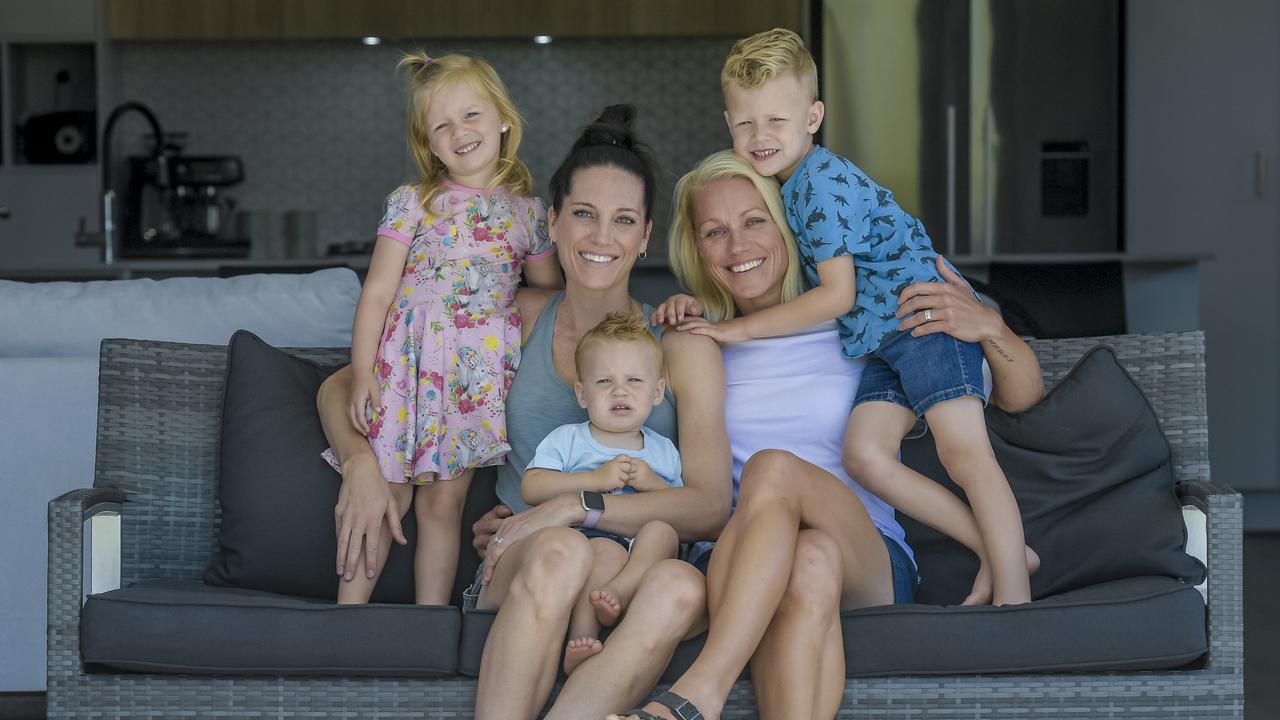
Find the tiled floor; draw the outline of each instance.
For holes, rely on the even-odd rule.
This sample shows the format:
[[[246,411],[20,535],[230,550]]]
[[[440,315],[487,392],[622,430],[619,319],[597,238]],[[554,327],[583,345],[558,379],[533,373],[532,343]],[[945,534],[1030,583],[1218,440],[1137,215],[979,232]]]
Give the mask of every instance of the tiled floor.
[[[1245,541],[1246,681],[1246,720],[1280,720],[1280,668],[1280,534],[1250,535]],[[0,718],[7,720],[41,720],[44,716],[44,694],[0,694]]]

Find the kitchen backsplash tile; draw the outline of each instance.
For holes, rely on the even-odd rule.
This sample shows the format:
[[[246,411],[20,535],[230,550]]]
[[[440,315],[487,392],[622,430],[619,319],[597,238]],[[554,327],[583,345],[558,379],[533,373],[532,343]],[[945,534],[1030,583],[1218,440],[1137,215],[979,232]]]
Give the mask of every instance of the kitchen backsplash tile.
[[[242,210],[310,209],[319,212],[319,239],[325,244],[371,238],[388,191],[416,175],[404,139],[405,99],[403,75],[394,70],[401,51],[417,47],[385,45],[370,48],[346,40],[279,43],[123,43],[116,45],[121,97],[142,101],[156,112],[165,130],[188,133],[187,154],[237,154],[243,159],[247,180],[230,191]],[[657,153],[666,176],[655,218],[655,251],[663,247],[673,181],[704,155],[729,145],[717,75],[731,42],[727,39],[656,40],[560,41],[544,46],[511,41],[425,43],[421,47],[434,56],[464,50],[487,58],[503,78],[528,124],[520,155],[531,168],[539,195],[578,131],[608,103],[631,102],[639,108],[637,131]],[[140,135],[128,147],[141,150]]]

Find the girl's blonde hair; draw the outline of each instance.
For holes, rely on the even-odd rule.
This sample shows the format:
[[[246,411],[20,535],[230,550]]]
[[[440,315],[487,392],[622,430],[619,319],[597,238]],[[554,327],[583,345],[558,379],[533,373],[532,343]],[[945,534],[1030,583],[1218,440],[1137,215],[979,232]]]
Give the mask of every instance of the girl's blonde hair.
[[[421,174],[418,188],[424,209],[430,210],[432,201],[443,187],[447,172],[445,165],[430,149],[426,110],[432,96],[438,89],[452,82],[467,82],[478,91],[486,95],[498,110],[500,122],[508,126],[508,132],[500,134],[499,166],[487,189],[504,187],[517,196],[530,196],[534,192],[531,172],[516,155],[524,132],[522,119],[500,77],[486,61],[477,57],[455,54],[432,58],[423,52],[405,55],[396,66],[408,68],[408,143]]]
[[[675,207],[669,234],[669,262],[677,278],[703,305],[703,316],[709,320],[717,321],[735,317],[738,311],[729,291],[714,280],[698,252],[697,233],[693,218],[694,195],[714,181],[740,177],[750,180],[762,197],[774,223],[781,233],[789,263],[783,278],[783,301],[789,301],[803,292],[800,263],[794,237],[787,222],[778,184],[772,179],[761,176],[744,160],[728,149],[708,156],[679,180],[675,192]]]

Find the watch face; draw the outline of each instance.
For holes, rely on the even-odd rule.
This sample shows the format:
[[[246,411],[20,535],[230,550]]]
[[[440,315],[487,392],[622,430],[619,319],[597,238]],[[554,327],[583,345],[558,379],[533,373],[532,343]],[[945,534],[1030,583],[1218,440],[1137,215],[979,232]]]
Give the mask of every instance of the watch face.
[[[584,506],[587,510],[604,511],[605,507],[602,494],[598,492],[584,492],[582,496]]]

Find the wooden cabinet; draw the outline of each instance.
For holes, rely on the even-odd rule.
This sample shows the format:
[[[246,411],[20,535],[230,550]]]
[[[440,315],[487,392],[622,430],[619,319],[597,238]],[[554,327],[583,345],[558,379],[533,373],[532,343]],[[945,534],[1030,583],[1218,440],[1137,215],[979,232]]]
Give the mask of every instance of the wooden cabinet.
[[[107,38],[117,40],[228,39],[302,39],[355,38],[372,35],[388,38],[524,38],[543,33],[557,38],[741,36],[780,25],[803,32],[807,3],[803,0],[473,0],[186,0],[106,0],[105,21]]]

